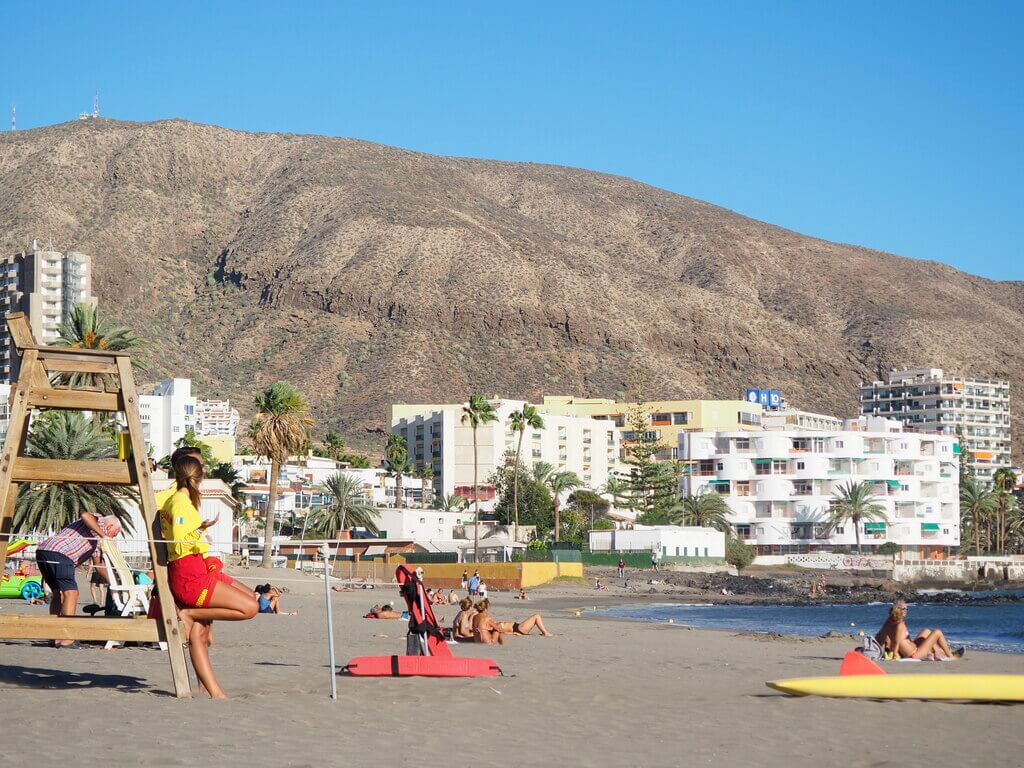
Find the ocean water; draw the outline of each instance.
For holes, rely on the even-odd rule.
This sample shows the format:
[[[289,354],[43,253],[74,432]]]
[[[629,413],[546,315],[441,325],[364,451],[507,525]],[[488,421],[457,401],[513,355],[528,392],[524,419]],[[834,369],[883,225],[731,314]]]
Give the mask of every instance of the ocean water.
[[[599,611],[605,615],[650,622],[665,623],[671,618],[676,623],[690,626],[811,636],[819,636],[829,631],[874,634],[885,621],[889,604],[845,605],[828,604],[803,606],[656,603],[618,606]],[[968,604],[912,604],[906,621],[913,636],[924,627],[942,629],[952,646],[965,645],[969,649],[1011,653],[1024,653],[1024,603],[987,604],[982,601]]]

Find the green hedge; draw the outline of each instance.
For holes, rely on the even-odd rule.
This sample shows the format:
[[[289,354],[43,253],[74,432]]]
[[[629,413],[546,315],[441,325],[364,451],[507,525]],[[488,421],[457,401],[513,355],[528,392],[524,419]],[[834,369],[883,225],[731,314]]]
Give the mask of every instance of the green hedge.
[[[626,552],[622,553],[612,552],[604,552],[598,553],[590,552],[582,554],[582,562],[587,565],[609,566],[616,567],[620,559],[624,560],[628,568],[651,568],[651,555],[647,553]]]
[[[401,553],[402,558],[409,564],[436,563],[458,563],[458,552],[411,552],[409,553]]]

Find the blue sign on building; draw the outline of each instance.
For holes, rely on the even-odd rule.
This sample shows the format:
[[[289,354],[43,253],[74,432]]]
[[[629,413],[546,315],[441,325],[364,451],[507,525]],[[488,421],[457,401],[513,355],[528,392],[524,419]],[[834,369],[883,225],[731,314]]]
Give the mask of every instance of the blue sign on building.
[[[747,388],[745,398],[749,402],[761,404],[763,408],[780,408],[782,405],[782,395],[780,390],[772,389]]]

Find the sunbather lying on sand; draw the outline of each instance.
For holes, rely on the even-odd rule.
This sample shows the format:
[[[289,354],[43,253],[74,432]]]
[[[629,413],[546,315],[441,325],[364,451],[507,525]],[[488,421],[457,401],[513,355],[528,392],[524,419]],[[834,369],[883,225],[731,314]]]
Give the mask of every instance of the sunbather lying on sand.
[[[388,619],[402,619],[403,617],[402,613],[395,611],[390,603],[383,606],[378,605],[374,605],[370,610],[366,616],[367,618]]]
[[[544,625],[542,617],[538,614],[534,614],[522,622],[497,622],[501,632],[505,634],[512,634],[522,636],[530,635],[534,628],[537,628],[542,636],[547,637],[553,636]]]
[[[923,629],[914,640],[910,640],[910,634],[905,622],[909,609],[906,601],[900,600],[893,604],[887,619],[875,638],[885,651],[894,658],[923,659],[961,658],[966,650],[962,647],[955,651],[951,650],[941,630]]]

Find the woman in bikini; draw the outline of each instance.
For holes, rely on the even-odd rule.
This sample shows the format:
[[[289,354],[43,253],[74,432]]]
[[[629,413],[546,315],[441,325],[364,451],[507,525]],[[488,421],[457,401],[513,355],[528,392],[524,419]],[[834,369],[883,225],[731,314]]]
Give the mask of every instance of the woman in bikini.
[[[489,614],[489,602],[486,598],[476,604],[476,614],[472,620],[474,641],[486,644],[504,644],[504,636],[499,625]]]
[[[955,651],[951,650],[941,630],[924,629],[912,641],[905,620],[909,610],[906,601],[900,600],[893,604],[886,621],[875,637],[884,650],[894,658],[921,659],[961,658],[966,650],[962,647]]]
[[[258,602],[252,590],[239,584],[222,570],[223,565],[217,558],[205,557],[210,547],[202,533],[216,521],[203,521],[198,510],[201,502],[200,487],[203,476],[203,464],[193,456],[184,456],[174,465],[176,490],[164,503],[159,514],[163,537],[168,541],[168,577],[170,590],[179,607],[179,613],[193,665],[201,684],[212,698],[228,698],[214,676],[208,652],[213,620],[245,620],[253,618],[258,613]]]

